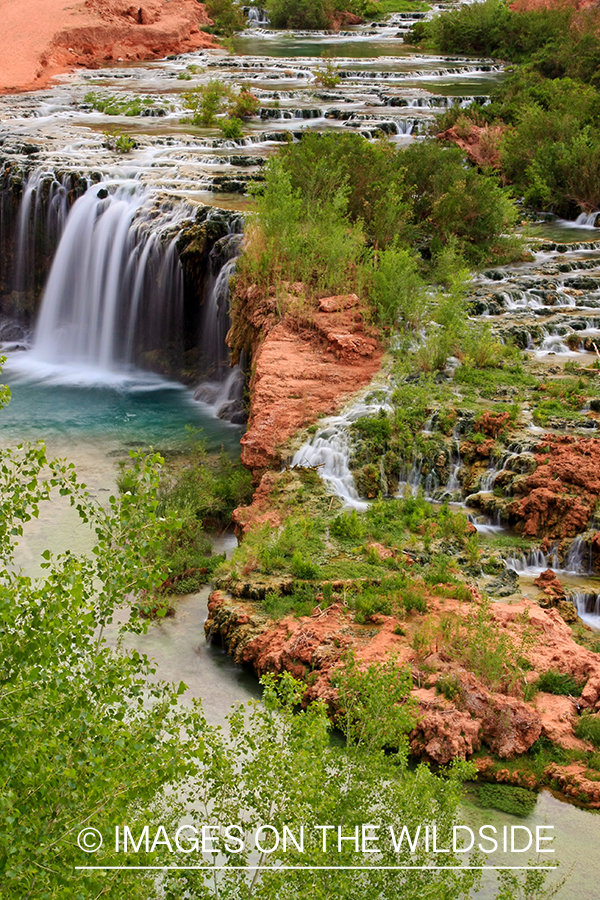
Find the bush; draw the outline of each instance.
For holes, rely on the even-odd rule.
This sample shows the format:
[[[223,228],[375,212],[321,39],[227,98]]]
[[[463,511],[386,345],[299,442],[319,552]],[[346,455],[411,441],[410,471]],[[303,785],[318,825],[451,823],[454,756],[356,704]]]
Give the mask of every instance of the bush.
[[[580,696],[585,685],[586,681],[579,681],[569,674],[563,674],[556,670],[549,670],[541,674],[536,684],[537,690],[556,695],[561,695]]]
[[[502,784],[490,784],[486,783],[478,786],[477,791],[479,805],[484,808],[493,808],[517,816],[524,817],[528,816],[534,811],[537,801],[537,795],[533,792],[523,788]]]
[[[301,552],[298,550],[293,553],[290,568],[291,574],[298,578],[309,579],[315,579],[319,577],[320,571],[319,566],[305,558]]]
[[[342,513],[334,519],[330,526],[330,531],[331,535],[339,539],[348,540],[355,542],[359,541],[364,537],[365,531],[365,527],[363,522],[359,517],[356,510],[353,510],[349,513]]]
[[[242,123],[239,118],[230,118],[219,121],[218,125],[225,138],[231,140],[238,140],[244,138],[244,133]]]
[[[600,716],[588,713],[584,713],[578,720],[574,729],[576,736],[589,741],[595,746],[600,748]]]
[[[427,308],[425,285],[418,271],[418,261],[411,251],[394,247],[380,251],[377,267],[374,272],[371,295],[375,312],[380,323],[393,327],[399,326],[405,330],[416,330],[422,325]]]
[[[214,23],[214,29],[215,33],[228,37],[232,37],[236,33],[243,30],[246,26],[247,22],[241,7],[233,0],[205,0],[205,5],[206,11]]]
[[[223,111],[230,93],[229,89],[225,83],[217,79],[212,79],[207,83],[183,95],[184,106],[192,111],[191,123],[198,126],[209,127],[216,125],[216,116]]]
[[[462,692],[460,681],[455,674],[447,674],[439,677],[436,683],[436,692],[443,695],[447,699],[451,701],[454,700],[460,696]]]
[[[413,186],[413,218],[418,229],[434,255],[450,244],[456,253],[473,265],[479,265],[492,258],[505,247],[510,251],[503,236],[514,227],[517,217],[516,207],[505,190],[499,185],[496,176],[482,173],[466,164],[463,152],[455,146],[446,146],[433,139],[412,145],[402,152],[402,162],[406,167],[406,181]]]

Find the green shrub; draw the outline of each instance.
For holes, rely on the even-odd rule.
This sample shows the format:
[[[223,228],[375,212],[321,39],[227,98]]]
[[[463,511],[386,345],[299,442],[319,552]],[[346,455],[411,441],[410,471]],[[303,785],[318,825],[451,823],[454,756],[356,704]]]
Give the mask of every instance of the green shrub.
[[[576,735],[581,738],[589,741],[595,746],[600,748],[600,716],[588,713],[583,713],[577,721],[574,730]]]
[[[330,89],[335,87],[339,84],[340,80],[338,73],[339,66],[336,65],[329,52],[322,52],[321,57],[324,61],[324,65],[316,70],[315,75],[315,81],[322,86]]]
[[[537,689],[540,691],[557,695],[561,695],[580,696],[585,685],[586,681],[579,681],[569,674],[560,673],[559,671],[551,669],[541,674],[536,684]]]
[[[314,579],[318,578],[320,574],[320,570],[319,566],[304,557],[302,553],[297,549],[293,554],[290,566],[291,574],[298,578],[309,579]]]
[[[485,783],[478,786],[477,793],[479,805],[484,808],[493,808],[520,817],[527,817],[534,811],[537,801],[537,795],[533,792],[524,788],[501,784],[491,784]]]
[[[447,674],[439,677],[436,683],[436,692],[443,695],[447,699],[451,701],[456,699],[462,694],[462,689],[460,681],[455,674]]]
[[[353,510],[349,513],[342,513],[334,519],[330,526],[330,531],[331,535],[339,539],[356,542],[361,540],[365,534],[365,528],[364,523],[358,515],[356,510]]]
[[[329,27],[334,10],[334,0],[266,0],[266,9],[272,25],[277,28],[304,29],[325,29]]]
[[[218,120],[218,126],[226,139],[233,140],[238,140],[243,138],[244,134],[242,123],[239,118],[229,118],[229,119]]]
[[[214,29],[215,33],[223,35],[226,37],[232,37],[235,33],[243,30],[246,26],[247,22],[240,5],[232,0],[205,0],[205,5],[206,11],[214,23]]]
[[[504,235],[513,228],[517,218],[516,207],[508,194],[499,184],[496,175],[482,173],[466,164],[463,152],[458,147],[445,145],[435,140],[425,140],[410,146],[401,153],[402,163],[406,168],[406,181],[415,186],[413,194],[413,218],[424,239],[428,241],[434,254],[439,252],[453,240],[455,251],[472,265],[478,265],[491,258],[506,245]]]
[[[365,588],[362,593],[355,595],[350,602],[355,611],[355,620],[360,624],[362,624],[378,614],[382,614],[388,616],[392,614],[392,604],[390,598],[379,593]]]
[[[406,330],[416,330],[422,325],[427,308],[425,285],[418,271],[418,261],[411,251],[390,247],[380,252],[378,262],[373,275],[373,284],[371,294],[374,307],[378,319],[382,324],[394,327],[399,325]]]
[[[229,109],[229,114],[231,118],[243,119],[258,115],[260,107],[260,101],[251,91],[248,85],[242,85],[239,92],[232,97]]]
[[[413,586],[409,586],[401,592],[402,601],[404,608],[407,613],[414,611],[421,613],[425,613],[427,610],[427,604],[425,599],[423,590]]]

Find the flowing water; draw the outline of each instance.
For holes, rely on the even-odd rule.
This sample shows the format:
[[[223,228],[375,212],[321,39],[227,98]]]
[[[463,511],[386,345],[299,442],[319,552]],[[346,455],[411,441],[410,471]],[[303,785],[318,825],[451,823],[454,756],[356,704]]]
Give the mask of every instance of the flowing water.
[[[0,97],[0,168],[5,186],[22,177],[23,187],[17,209],[14,192],[0,192],[0,340],[8,359],[4,370],[14,398],[1,417],[3,444],[44,437],[52,453],[72,458],[98,500],[114,489],[118,461],[136,446],[171,449],[183,443],[187,424],[201,430],[210,449],[237,449],[242,428],[221,418],[237,419],[244,372],[225,372],[228,283],[239,247],[240,220],[229,219],[229,235],[211,249],[201,309],[190,309],[177,244],[179,232],[194,219],[199,205],[243,213],[249,206],[243,190],[282,142],[307,130],[357,132],[370,139],[383,133],[400,146],[420,135],[436,111],[485,97],[502,76],[502,67],[492,61],[421,55],[402,42],[407,29],[421,14],[400,13],[385,22],[351,28],[340,34],[272,31],[258,10],[250,9],[251,28],[235,39],[235,56],[222,51],[204,51],[146,64],[127,64],[65,75],[56,86],[34,94]],[[548,222],[535,229],[547,241],[531,264],[484,274],[475,284],[484,314],[509,315],[527,335],[524,345],[541,357],[570,354],[589,358],[600,327],[600,243],[594,244],[596,215],[572,223]],[[231,703],[258,695],[257,682],[204,640],[207,591],[179,600],[176,617],[154,625],[134,643],[157,660],[159,676],[188,683],[192,696],[202,696],[210,721],[221,721]],[[600,834],[598,817],[566,805],[543,792],[531,821],[557,824],[556,848],[565,869],[576,866],[566,898],[595,899],[600,866],[586,850]],[[184,122],[187,91],[216,77],[234,86],[247,82],[261,103],[260,116],[249,123],[244,139],[227,141],[217,129],[201,129]],[[387,395],[377,391],[324,425],[296,456],[294,463],[318,465],[332,489],[357,509],[362,507],[348,464],[347,427],[357,417],[387,405]],[[90,537],[59,502],[29,528],[18,552],[20,564],[37,575],[40,551],[68,546],[85,552]],[[193,329],[193,353],[203,360],[205,377],[185,383],[157,373],[156,359],[190,357],[189,332]],[[129,101],[142,97],[142,116],[108,115],[95,110],[89,94]],[[425,483],[427,493],[459,490],[460,436],[457,432],[450,484]],[[316,81],[326,52],[333,57],[340,83],[327,89]],[[468,822],[504,824],[511,818],[465,805]],[[586,588],[576,601],[582,615],[600,616],[598,596]],[[418,458],[404,472],[402,489],[416,490],[422,481]],[[115,153],[114,135],[130,133],[137,146],[128,154]],[[514,567],[529,571],[548,560],[514,559]],[[502,462],[487,474],[482,490],[490,490]],[[575,251],[559,242],[581,241]],[[575,554],[566,567],[584,564]],[[480,896],[491,897],[489,883]]]

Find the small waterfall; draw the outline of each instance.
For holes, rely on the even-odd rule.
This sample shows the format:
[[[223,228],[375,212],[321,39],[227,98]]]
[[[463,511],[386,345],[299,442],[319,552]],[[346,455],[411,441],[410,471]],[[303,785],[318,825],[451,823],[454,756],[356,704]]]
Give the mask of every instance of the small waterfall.
[[[62,233],[74,194],[86,189],[87,182],[72,175],[56,176],[54,172],[40,168],[23,177],[22,190],[20,175],[5,167],[0,174],[3,185],[0,195],[0,291],[9,297],[14,292],[12,300],[9,304],[22,321],[29,323],[31,311],[40,295],[53,256]]]
[[[592,575],[592,546],[587,544],[582,537],[578,535],[571,545],[562,565],[559,558],[556,546],[545,553],[541,550],[532,550],[527,555],[523,554],[511,556],[506,559],[507,566],[520,574],[537,575],[549,568],[559,574]]]
[[[462,489],[458,477],[462,463],[461,459],[460,450],[459,430],[456,426],[453,431],[453,447],[450,461],[450,465],[452,466],[450,477],[445,490],[449,492],[458,491]]]
[[[184,207],[157,206],[137,183],[123,183],[116,186],[101,184],[91,187],[74,205],[69,215],[51,270],[38,319],[31,357],[35,362],[53,365],[74,365],[107,372],[142,361],[144,352],[160,352],[180,336],[183,307],[183,280],[173,232],[167,231],[190,212]]]
[[[251,26],[256,26],[258,27],[270,25],[270,20],[267,15],[265,10],[262,8],[253,6],[251,7],[243,7],[243,12],[246,16],[248,20],[248,24]]]
[[[370,505],[359,497],[352,473],[349,467],[350,451],[346,427],[350,424],[348,417],[341,416],[328,420],[328,427],[320,430],[313,440],[304,445],[294,456],[291,466],[308,467],[318,467],[319,475],[335,494],[349,506],[359,510],[365,509]]]
[[[579,574],[592,574],[593,570],[592,559],[592,542],[588,546],[581,536],[577,536],[574,540],[568,552],[565,562],[565,570]]]
[[[586,624],[596,629],[600,629],[600,594],[580,592],[578,592],[571,595],[571,599],[576,607],[579,618]]]
[[[376,415],[383,409],[388,411],[387,392],[380,390],[356,402],[338,416],[326,419],[315,435],[296,452],[292,461],[292,467],[318,467],[319,475],[333,493],[350,506],[359,510],[367,509],[370,503],[359,496],[350,466],[351,447],[349,430],[352,423],[363,417]]]

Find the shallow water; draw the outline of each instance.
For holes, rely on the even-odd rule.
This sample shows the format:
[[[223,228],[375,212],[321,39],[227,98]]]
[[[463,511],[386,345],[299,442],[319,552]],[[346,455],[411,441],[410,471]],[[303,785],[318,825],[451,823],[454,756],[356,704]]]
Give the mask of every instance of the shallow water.
[[[77,443],[100,445],[108,454],[133,448],[152,446],[156,449],[170,449],[184,445],[187,439],[186,427],[195,429],[211,451],[218,451],[223,446],[233,453],[238,452],[242,429],[217,419],[209,406],[193,399],[192,392],[181,385],[146,373],[110,374],[81,368],[53,367],[36,368],[38,378],[23,375],[23,359],[14,360],[9,357],[4,372],[4,381],[10,385],[12,397],[9,406],[0,413],[0,438],[4,444],[24,439],[31,440],[62,441],[75,452]]]

